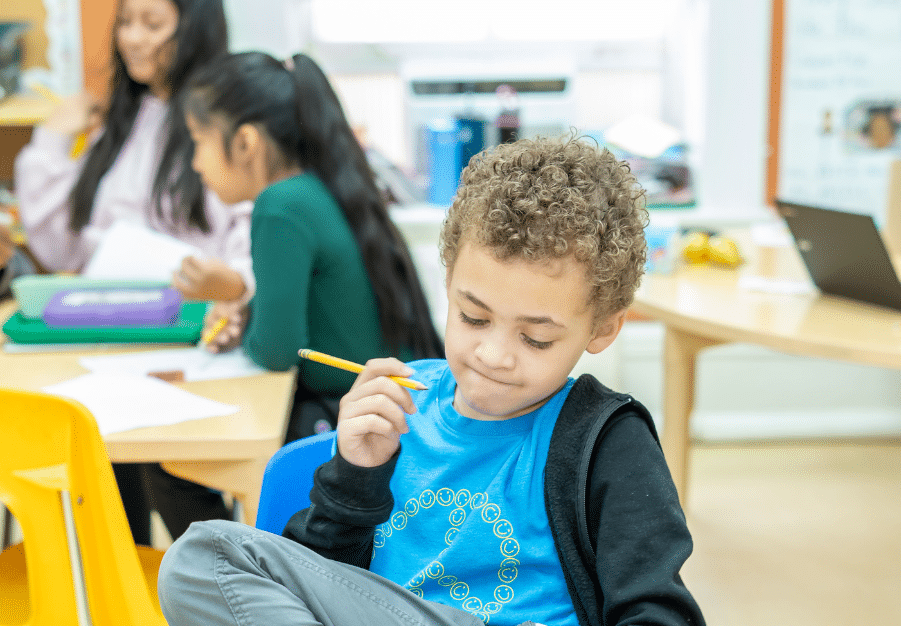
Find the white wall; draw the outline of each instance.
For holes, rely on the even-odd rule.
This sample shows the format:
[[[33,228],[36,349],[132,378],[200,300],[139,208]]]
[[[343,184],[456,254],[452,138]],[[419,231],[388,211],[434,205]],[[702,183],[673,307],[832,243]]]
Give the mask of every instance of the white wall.
[[[733,0],[672,0],[677,9],[661,40],[630,43],[621,41],[571,42],[556,47],[570,50],[579,64],[575,85],[578,110],[573,124],[585,132],[601,130],[631,113],[649,114],[682,128],[691,145],[701,212],[752,219],[763,216],[769,74],[771,0],[740,2]],[[257,48],[281,57],[305,49],[321,62],[331,76],[352,123],[367,127],[370,141],[399,164],[409,166],[413,159],[397,132],[405,124],[398,70],[406,55],[439,55],[441,50],[470,54],[481,46],[491,56],[516,48],[518,55],[547,50],[548,42],[499,44],[493,41],[471,44],[436,45],[375,43],[334,45],[314,40],[309,21],[312,14],[310,0],[226,0],[234,50]]]
[[[901,406],[898,402],[901,374],[898,370],[865,366],[837,361],[790,356],[758,346],[743,344],[731,344],[702,351],[698,361],[695,407],[692,418],[692,433],[696,438],[715,441],[901,435]],[[615,369],[620,390],[631,393],[648,407],[660,427],[662,423],[663,349],[663,326],[655,322],[628,323],[618,339]]]
[[[701,131],[696,149],[700,201],[717,212],[756,217],[760,213],[764,198],[765,181],[766,137],[768,120],[771,1],[738,2],[731,0],[706,0],[706,43],[701,76],[689,78],[703,90],[703,102],[693,102],[696,112],[688,114],[690,128],[700,127]]]
[[[295,0],[224,0],[229,29],[230,49],[235,52],[250,50],[266,52],[280,59],[301,51],[305,46],[309,31],[305,23],[308,18],[307,2]]]

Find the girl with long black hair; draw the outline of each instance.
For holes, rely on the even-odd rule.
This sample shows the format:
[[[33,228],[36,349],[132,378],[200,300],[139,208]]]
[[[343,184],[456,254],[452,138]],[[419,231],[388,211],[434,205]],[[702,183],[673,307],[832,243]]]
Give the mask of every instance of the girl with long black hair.
[[[191,70],[228,50],[227,26],[222,0],[121,0],[114,21],[112,48],[112,74],[109,95],[104,104],[85,93],[68,98],[35,132],[31,142],[18,154],[15,165],[15,188],[30,250],[48,271],[82,271],[106,230],[119,219],[137,222],[199,247],[204,258],[191,260],[173,282],[187,297],[202,299],[234,299],[253,292],[249,255],[249,203],[241,207],[226,207],[203,184],[190,166],[193,145],[185,127],[178,96]],[[72,146],[79,134],[92,133],[89,149],[73,158]]]
[[[207,320],[210,326],[226,315],[230,321],[212,345],[214,350],[228,349],[242,342],[247,355],[265,367],[279,371],[298,366],[298,387],[287,440],[335,427],[337,400],[350,388],[355,376],[297,357],[300,348],[309,348],[357,362],[390,355],[405,359],[440,357],[444,353],[405,241],[391,220],[363,152],[348,123],[335,92],[319,66],[306,55],[296,55],[285,65],[265,53],[245,53],[228,56],[200,69],[188,82],[184,108],[188,127],[195,142],[194,166],[204,182],[228,202],[255,199],[250,240],[257,291],[248,307],[226,303],[216,306]]]

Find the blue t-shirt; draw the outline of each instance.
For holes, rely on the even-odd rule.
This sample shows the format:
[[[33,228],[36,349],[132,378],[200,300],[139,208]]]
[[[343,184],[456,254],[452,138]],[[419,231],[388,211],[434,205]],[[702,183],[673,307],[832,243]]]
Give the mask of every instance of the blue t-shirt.
[[[553,626],[578,626],[549,526],[544,500],[544,472],[553,426],[574,381],[570,378],[564,387],[539,409],[520,417],[499,421],[480,421],[461,416],[452,406],[456,383],[445,360],[411,362],[414,378],[430,388],[413,393],[419,412],[406,418],[411,431],[401,437],[401,452],[390,486],[396,502],[390,519],[375,530],[375,548],[370,570],[404,586],[421,597],[470,612],[487,623],[512,626],[530,620]]]

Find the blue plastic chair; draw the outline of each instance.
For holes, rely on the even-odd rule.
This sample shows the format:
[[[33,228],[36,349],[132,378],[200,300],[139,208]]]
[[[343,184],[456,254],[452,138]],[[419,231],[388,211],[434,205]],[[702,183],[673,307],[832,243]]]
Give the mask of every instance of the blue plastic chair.
[[[299,439],[287,444],[277,451],[268,462],[264,474],[255,527],[280,535],[292,515],[310,505],[309,494],[313,485],[313,475],[317,467],[332,458],[336,432],[331,431]]]

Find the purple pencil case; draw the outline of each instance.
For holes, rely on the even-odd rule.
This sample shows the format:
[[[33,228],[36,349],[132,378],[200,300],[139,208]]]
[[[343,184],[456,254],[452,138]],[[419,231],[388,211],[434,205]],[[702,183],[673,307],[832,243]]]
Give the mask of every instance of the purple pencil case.
[[[171,288],[116,288],[114,289],[88,289],[60,291],[49,300],[42,314],[44,322],[51,327],[94,326],[160,326],[173,324],[177,320],[182,302],[181,293]]]

